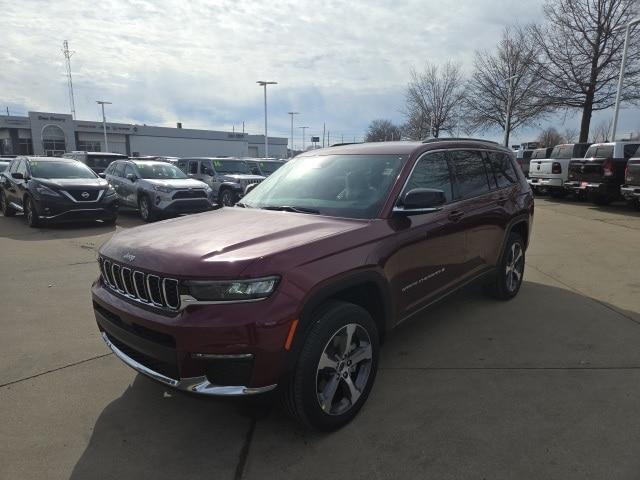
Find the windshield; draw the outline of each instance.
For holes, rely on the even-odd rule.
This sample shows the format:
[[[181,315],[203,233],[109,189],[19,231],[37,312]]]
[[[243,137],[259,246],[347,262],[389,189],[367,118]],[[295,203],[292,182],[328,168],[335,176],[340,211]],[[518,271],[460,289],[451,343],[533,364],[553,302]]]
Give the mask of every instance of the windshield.
[[[182,171],[173,165],[166,163],[135,163],[142,179],[180,179],[189,178]]]
[[[106,156],[100,155],[88,155],[86,160],[86,164],[90,167],[106,168],[110,163],[116,160],[123,159],[127,159],[126,155],[110,155]]]
[[[314,210],[323,215],[351,218],[375,218],[407,157],[403,155],[327,155],[311,157],[299,157],[288,162],[251,191],[241,202],[247,207],[260,208],[292,207]]]
[[[283,164],[284,163],[276,162],[258,162],[260,170],[263,173],[269,175],[273,173],[280,168]]]
[[[82,163],[74,161],[40,161],[32,160],[30,163],[31,176],[36,178],[57,179],[89,179],[98,177],[93,171]]]
[[[217,174],[252,174],[247,163],[243,161],[235,160],[212,160],[213,166]]]

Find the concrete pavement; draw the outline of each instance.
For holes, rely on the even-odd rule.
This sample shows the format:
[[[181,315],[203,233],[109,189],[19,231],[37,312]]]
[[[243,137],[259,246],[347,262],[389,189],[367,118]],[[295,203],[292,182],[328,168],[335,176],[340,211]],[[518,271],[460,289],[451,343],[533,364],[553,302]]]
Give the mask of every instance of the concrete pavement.
[[[99,338],[93,321],[88,287],[97,273],[94,250],[114,233],[112,228],[89,225],[30,231],[18,218],[0,218],[0,328],[0,479],[177,478],[439,478],[638,478],[640,467],[640,263],[640,214],[620,205],[602,208],[580,203],[539,199],[525,278],[519,297],[503,304],[484,297],[478,287],[467,288],[401,326],[384,344],[380,371],[368,403],[353,423],[331,436],[305,432],[267,402],[214,400],[170,391],[130,370],[110,354]],[[138,224],[133,216],[122,216],[117,229]]]

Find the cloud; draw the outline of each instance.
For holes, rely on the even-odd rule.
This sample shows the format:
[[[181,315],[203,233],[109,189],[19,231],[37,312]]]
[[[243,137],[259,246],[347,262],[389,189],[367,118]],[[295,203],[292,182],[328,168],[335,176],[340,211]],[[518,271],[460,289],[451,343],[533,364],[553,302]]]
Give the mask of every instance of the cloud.
[[[62,2],[25,0],[3,3],[2,48],[0,52],[2,101],[23,112],[29,110],[68,111],[65,69],[60,47],[66,38],[75,52],[72,61],[78,118],[99,119],[95,100],[102,98],[114,102],[108,109],[109,120],[173,126],[179,120],[185,127],[230,129],[233,124],[238,130],[244,120],[247,131],[258,133],[263,129],[262,91],[255,80],[274,80],[280,83],[269,88],[270,134],[289,136],[289,110],[302,112],[295,122],[310,126],[315,133],[321,132],[323,121],[337,134],[361,137],[371,119],[384,117],[400,121],[403,95],[409,69],[429,61],[440,62],[453,59],[470,68],[474,49],[493,48],[504,25],[540,20],[542,0],[461,0],[453,3],[436,0],[366,0],[314,2],[310,0],[236,1],[102,0],[99,4],[73,0]]]

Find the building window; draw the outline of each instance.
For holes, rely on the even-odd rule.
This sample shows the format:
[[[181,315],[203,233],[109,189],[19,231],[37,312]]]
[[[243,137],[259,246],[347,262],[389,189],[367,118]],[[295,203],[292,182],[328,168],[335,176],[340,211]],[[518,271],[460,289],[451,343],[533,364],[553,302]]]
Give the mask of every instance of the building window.
[[[82,151],[91,152],[100,152],[101,150],[101,143],[98,141],[79,141],[78,144],[78,150]]]
[[[30,138],[20,138],[19,141],[19,147],[18,145],[19,151],[17,152],[21,155],[33,155],[34,152],[32,142]]]
[[[43,128],[42,133],[43,148],[47,156],[59,156],[66,151],[65,135],[62,129],[56,125],[48,125]]]

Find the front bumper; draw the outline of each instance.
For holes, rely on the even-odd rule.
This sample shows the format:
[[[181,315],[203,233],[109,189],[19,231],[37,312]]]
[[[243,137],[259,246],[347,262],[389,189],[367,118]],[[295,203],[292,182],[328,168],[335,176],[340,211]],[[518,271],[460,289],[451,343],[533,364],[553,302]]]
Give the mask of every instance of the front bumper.
[[[169,214],[173,214],[194,213],[207,211],[213,208],[211,201],[207,198],[187,199],[171,199],[160,195],[156,195],[153,207],[157,212]]]
[[[233,396],[250,395],[268,392],[276,388],[276,384],[263,387],[254,388],[243,386],[221,386],[212,384],[205,376],[186,378],[182,378],[178,380],[173,379],[151,369],[135,360],[122,351],[115,345],[111,341],[106,333],[102,331],[102,338],[105,343],[120,360],[135,370],[159,382],[177,389],[193,393],[215,396]]]
[[[92,289],[95,318],[102,336],[116,356],[137,371],[164,384],[181,390],[208,395],[247,395],[266,392],[275,388],[286,369],[286,352],[283,347],[293,315],[291,309],[295,306],[284,296],[254,303],[223,305],[193,305],[179,311],[169,312],[137,304],[113,292],[98,279]]]
[[[617,196],[619,193],[619,184],[599,182],[581,181],[576,181],[574,180],[565,182],[565,188],[570,191],[577,192],[583,192],[589,194],[595,194]]]
[[[559,178],[553,178],[533,177],[529,177],[527,180],[529,184],[532,188],[538,188],[540,187],[545,188],[563,188],[564,184],[563,180]]]
[[[620,188],[620,193],[625,199],[629,199],[640,198],[640,186],[624,185]]]
[[[73,202],[64,198],[46,197],[42,196],[34,199],[35,208],[41,220],[49,222],[69,222],[87,220],[104,220],[111,219],[117,216],[119,207],[117,196],[107,197],[95,202]]]

